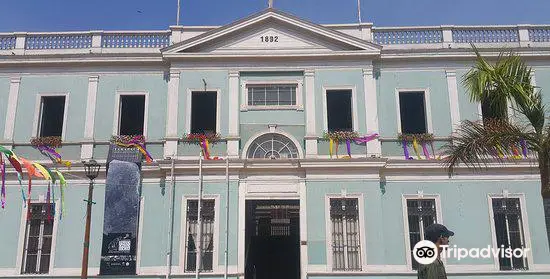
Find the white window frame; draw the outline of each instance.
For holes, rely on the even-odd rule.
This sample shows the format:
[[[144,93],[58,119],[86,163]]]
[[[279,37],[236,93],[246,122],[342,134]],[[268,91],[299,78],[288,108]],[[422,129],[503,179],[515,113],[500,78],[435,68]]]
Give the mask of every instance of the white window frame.
[[[334,273],[363,273],[367,271],[366,237],[365,232],[365,224],[366,222],[364,212],[364,193],[342,193],[340,194],[329,194],[325,195],[325,217],[326,225],[325,223],[326,243],[327,265],[327,270]],[[359,228],[360,230],[359,243],[361,262],[361,270],[354,271],[348,270],[333,270],[332,237],[332,226],[330,214],[330,199],[358,199],[359,219]],[[346,259],[347,261],[347,254]]]
[[[180,262],[180,274],[195,274],[196,271],[186,271],[187,253],[186,247],[187,245],[187,227],[186,223],[187,215],[187,205],[189,200],[198,200],[198,195],[183,195],[182,198],[181,219],[180,242],[180,256],[179,254]],[[208,199],[209,200],[214,200],[214,220],[214,234],[213,238],[214,242],[213,253],[213,257],[212,272],[201,272],[209,274],[221,272],[218,261],[218,249],[220,242],[220,195],[214,194],[216,195],[203,195],[202,200]]]
[[[322,86],[323,94],[322,102],[323,106],[323,125],[324,131],[328,131],[328,122],[327,99],[327,91],[338,90],[351,90],[352,95],[351,97],[352,105],[351,110],[352,108],[352,127],[353,131],[358,131],[358,124],[359,124],[358,120],[357,97],[357,90],[356,86],[346,85],[341,86]]]
[[[396,111],[397,117],[396,122],[397,120],[397,127],[398,133],[402,133],[401,123],[400,102],[399,97],[400,93],[409,93],[424,92],[425,115],[426,127],[427,133],[433,133],[433,129],[432,116],[430,98],[430,88],[396,88],[395,93],[396,106],[397,110]]]
[[[51,93],[40,93],[36,96],[34,117],[32,129],[33,129],[32,135],[39,138],[40,134],[42,115],[42,97],[55,97],[64,96],[65,98],[64,111],[62,129],[61,140],[63,141],[65,140],[67,120],[69,103],[69,92],[55,92]]]
[[[523,235],[525,243],[525,248],[529,249],[527,253],[527,263],[530,271],[532,270],[534,265],[532,253],[531,236],[529,228],[528,218],[526,206],[525,195],[524,193],[509,193],[505,191],[500,194],[487,194],[488,202],[490,223],[491,231],[492,247],[499,248],[497,245],[496,232],[496,226],[494,218],[494,213],[492,203],[493,198],[519,198],[520,203],[522,223]],[[493,258],[494,262],[494,266],[495,270],[500,271],[499,258]]]
[[[120,135],[119,130],[120,126],[120,122],[121,102],[121,96],[140,95],[145,95],[144,113],[143,136],[147,139],[147,134],[148,128],[147,130],[149,103],[149,93],[145,91],[117,91],[115,95],[115,106],[113,124],[113,135]]]
[[[186,102],[185,121],[184,134],[191,133],[191,128],[192,106],[192,94],[199,94],[207,92],[216,92],[216,133],[220,133],[221,125],[221,105],[222,107],[221,100],[221,89],[217,88],[206,88],[206,91],[203,87],[202,89],[196,88],[188,88],[187,91]]]
[[[402,205],[403,221],[405,238],[406,256],[406,262],[408,270],[413,270],[412,265],[412,260],[410,256],[412,247],[410,245],[410,238],[409,234],[410,234],[408,222],[408,211],[407,200],[422,200],[427,199],[425,200],[431,199],[435,200],[436,212],[436,223],[443,223],[441,204],[441,199],[439,194],[402,194]],[[424,234],[421,234],[421,237],[424,238]]]
[[[16,258],[16,274],[24,275],[28,276],[29,275],[34,276],[55,275],[54,266],[56,247],[56,240],[59,221],[58,217],[60,213],[60,199],[55,200],[50,202],[54,204],[54,216],[52,216],[54,222],[52,232],[52,243],[50,255],[50,262],[49,266],[48,273],[43,274],[39,275],[33,274],[26,274],[22,272],[22,266],[26,239],[27,211],[26,204],[21,205],[21,214],[19,234],[18,245],[18,250]],[[31,205],[34,203],[47,203],[43,195],[42,194],[38,200],[31,201]]]
[[[258,110],[296,110],[300,111],[304,110],[303,103],[303,80],[301,77],[300,79],[286,80],[245,80],[241,81],[241,99],[243,102],[240,107],[241,111]],[[258,106],[248,105],[248,87],[255,85],[296,85],[296,105],[284,105],[262,106]]]

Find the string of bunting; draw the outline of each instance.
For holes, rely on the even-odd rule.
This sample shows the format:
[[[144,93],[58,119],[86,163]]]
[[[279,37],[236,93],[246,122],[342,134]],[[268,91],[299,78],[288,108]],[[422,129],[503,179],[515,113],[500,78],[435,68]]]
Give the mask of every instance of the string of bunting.
[[[131,148],[136,148],[139,152],[143,154],[147,163],[152,163],[153,159],[149,152],[145,149],[145,139],[143,135],[112,135],[110,142],[120,147]]]
[[[378,133],[374,133],[364,136],[360,137],[358,133],[354,131],[335,131],[333,132],[324,132],[324,139],[329,140],[329,154],[331,159],[334,155],[339,158],[338,152],[339,142],[344,141],[346,142],[346,147],[347,155],[340,158],[344,159],[349,159],[352,157],[351,152],[351,141],[358,145],[366,144],[366,143],[375,139],[379,136]]]
[[[4,210],[6,203],[6,188],[5,184],[6,172],[6,165],[4,160],[4,156],[9,161],[11,165],[16,171],[21,190],[22,198],[26,208],[27,208],[27,219],[30,218],[30,199],[32,191],[32,177],[42,178],[48,181],[47,196],[48,210],[47,214],[50,221],[52,217],[50,210],[50,204],[52,197],[55,201],[55,186],[58,179],[61,195],[61,209],[60,220],[64,212],[64,190],[67,186],[67,184],[63,174],[57,169],[52,170],[36,162],[31,161],[17,155],[11,150],[4,147],[0,146],[0,157],[1,193],[1,205]],[[26,195],[22,183],[23,175],[23,167],[26,171],[28,182],[27,194]]]

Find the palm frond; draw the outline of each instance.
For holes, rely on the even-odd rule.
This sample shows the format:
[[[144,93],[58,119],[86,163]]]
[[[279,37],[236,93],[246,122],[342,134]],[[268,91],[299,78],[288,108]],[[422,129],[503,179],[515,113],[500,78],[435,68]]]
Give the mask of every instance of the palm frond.
[[[518,150],[520,141],[525,140],[531,150],[539,148],[538,143],[532,133],[524,132],[525,129],[507,121],[494,120],[484,123],[465,120],[461,124],[452,138],[452,142],[443,146],[442,151],[444,156],[443,163],[448,170],[449,174],[453,173],[455,167],[461,163],[465,164],[468,168],[478,169],[483,167],[490,161],[496,161],[501,163],[508,160],[509,156]]]

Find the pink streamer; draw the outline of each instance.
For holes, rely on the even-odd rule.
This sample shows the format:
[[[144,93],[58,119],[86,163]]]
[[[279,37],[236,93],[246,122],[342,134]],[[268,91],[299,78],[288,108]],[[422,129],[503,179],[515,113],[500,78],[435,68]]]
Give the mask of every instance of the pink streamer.
[[[430,155],[427,148],[426,143],[423,142],[421,145],[422,145],[423,152],[425,157],[427,158],[425,159],[430,159]]]
[[[1,205],[4,210],[5,207],[6,192],[5,183],[5,164],[0,154],[0,158],[1,178],[2,182],[1,187]]]
[[[354,139],[355,143],[357,144],[361,144],[366,143],[378,137],[379,134],[378,133],[374,133],[374,134],[358,138]]]

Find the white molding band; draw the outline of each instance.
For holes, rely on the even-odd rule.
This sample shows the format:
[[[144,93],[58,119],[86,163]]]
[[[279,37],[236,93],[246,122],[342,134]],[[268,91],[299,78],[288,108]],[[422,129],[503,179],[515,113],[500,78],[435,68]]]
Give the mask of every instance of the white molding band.
[[[450,111],[451,122],[452,126],[452,131],[453,133],[460,123],[460,114],[459,105],[458,88],[456,74],[455,70],[445,70],[446,76],[448,91]]]
[[[367,132],[374,133],[380,133],[378,119],[377,101],[376,82],[375,83],[373,67],[363,69],[363,74],[364,92],[365,98],[366,120],[366,126]],[[367,156],[381,156],[381,144],[378,138],[372,140],[367,143]]]
[[[5,127],[4,134],[4,139],[7,141],[12,141],[14,132],[15,121],[17,106],[19,91],[21,81],[21,77],[15,77],[10,79],[10,84],[8,102],[8,107],[7,107]]]

